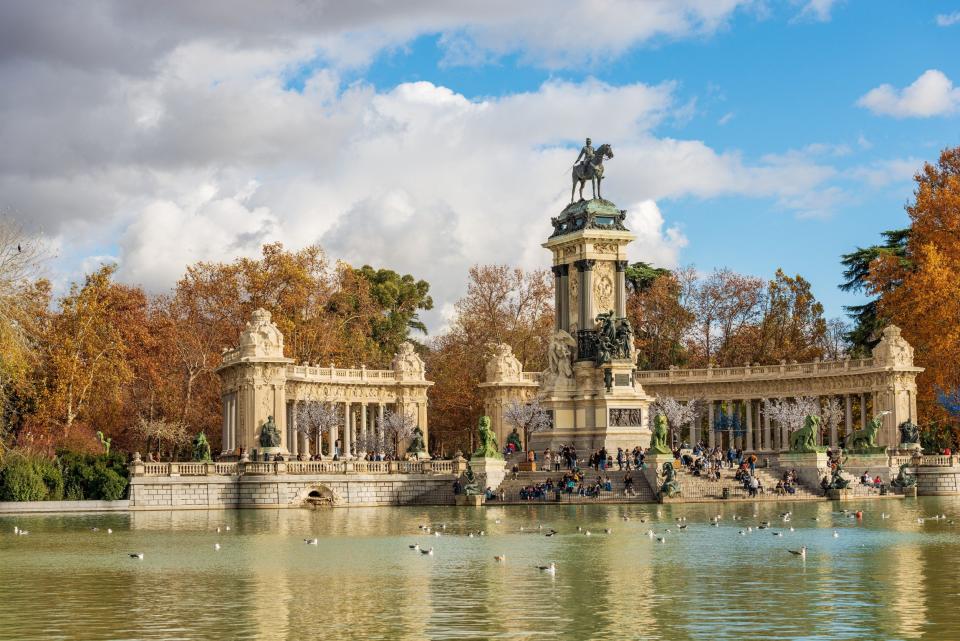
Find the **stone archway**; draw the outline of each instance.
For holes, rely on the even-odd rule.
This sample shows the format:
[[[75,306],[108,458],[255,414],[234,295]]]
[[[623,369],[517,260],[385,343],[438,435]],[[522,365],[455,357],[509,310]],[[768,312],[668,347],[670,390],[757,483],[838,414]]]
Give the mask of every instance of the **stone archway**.
[[[298,497],[297,504],[306,507],[314,508],[327,507],[334,507],[342,504],[343,500],[339,493],[323,484],[314,484],[304,489]]]

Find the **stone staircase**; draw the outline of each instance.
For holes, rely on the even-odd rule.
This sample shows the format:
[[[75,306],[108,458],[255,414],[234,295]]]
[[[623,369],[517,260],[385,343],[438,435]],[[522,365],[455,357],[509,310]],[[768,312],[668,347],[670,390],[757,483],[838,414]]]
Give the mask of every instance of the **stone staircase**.
[[[775,494],[775,488],[782,475],[782,471],[775,468],[756,468],[756,474],[762,484],[763,492],[756,497],[750,497],[748,490],[744,489],[741,482],[735,479],[736,469],[722,468],[720,480],[716,480],[695,476],[684,467],[678,471],[678,479],[682,486],[682,500],[709,500],[723,498],[724,489],[728,489],[728,497],[732,499],[745,499],[761,501],[785,501],[822,499],[822,493],[799,484],[795,485],[796,493]]]
[[[560,503],[589,503],[602,502],[645,503],[656,502],[656,495],[649,485],[641,471],[632,471],[634,493],[626,494],[623,481],[626,471],[611,470],[599,472],[590,469],[584,471],[586,482],[593,483],[598,475],[611,480],[612,491],[602,491],[598,497],[582,497],[575,493],[571,494],[561,493]],[[551,478],[555,484],[561,480],[566,470],[558,471],[519,472],[516,477],[509,471],[497,492],[501,490],[505,493],[504,503],[523,503],[536,502],[549,503],[556,502],[555,494],[551,492],[545,498],[525,499],[520,497],[521,488],[542,483]]]

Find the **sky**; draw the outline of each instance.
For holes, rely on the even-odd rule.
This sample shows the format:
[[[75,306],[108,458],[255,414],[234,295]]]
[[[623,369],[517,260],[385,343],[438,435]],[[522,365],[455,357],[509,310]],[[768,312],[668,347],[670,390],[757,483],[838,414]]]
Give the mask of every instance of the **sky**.
[[[549,268],[550,254],[540,246],[571,195],[569,169],[585,137],[612,145],[616,156],[607,162],[603,194],[628,212],[627,226],[637,235],[628,257],[668,268],[691,264],[704,273],[722,266],[769,279],[778,267],[808,279],[830,318],[861,299],[836,289],[842,278],[841,254],[879,240],[880,231],[906,226],[913,174],[946,147],[960,145],[960,1],[826,0],[495,0],[327,1],[293,0],[48,1],[14,0],[0,4],[0,212],[49,245],[48,275],[60,290],[104,261],[118,264],[118,279],[158,293],[169,290],[190,263],[258,255],[261,244],[278,240],[293,249],[318,242],[333,259],[395,269],[430,281],[436,309],[423,315],[433,334],[443,330],[466,287],[468,267],[483,262]]]

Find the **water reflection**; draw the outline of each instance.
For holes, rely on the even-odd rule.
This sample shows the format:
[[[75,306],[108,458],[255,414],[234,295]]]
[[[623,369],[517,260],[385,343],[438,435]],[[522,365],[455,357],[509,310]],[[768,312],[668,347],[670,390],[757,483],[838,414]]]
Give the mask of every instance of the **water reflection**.
[[[131,514],[0,517],[0,639],[299,639],[319,636],[350,639],[553,639],[557,638],[714,640],[752,638],[801,639],[960,639],[960,617],[951,606],[960,588],[947,562],[959,552],[960,498],[865,503],[863,520],[838,512],[837,504],[634,506],[531,506],[472,508],[431,508],[145,512]],[[536,571],[535,565],[556,561],[555,577]],[[432,557],[408,549],[412,543],[436,549]],[[805,560],[786,552],[806,544],[810,550]],[[11,535],[14,524],[32,531],[26,538]],[[444,525],[438,538],[417,527]],[[545,537],[537,525],[561,531],[556,537]],[[661,543],[644,535],[649,528],[666,540]],[[319,537],[319,546],[304,545],[303,538]],[[686,517],[687,529],[678,530],[676,517]],[[762,520],[771,520],[772,529],[755,529]],[[133,550],[145,553],[142,561],[128,558]],[[943,512],[947,519],[916,521]],[[779,514],[792,509],[789,523]],[[492,560],[505,553],[505,564]],[[709,524],[719,514],[719,528]],[[487,536],[466,536],[484,530]]]

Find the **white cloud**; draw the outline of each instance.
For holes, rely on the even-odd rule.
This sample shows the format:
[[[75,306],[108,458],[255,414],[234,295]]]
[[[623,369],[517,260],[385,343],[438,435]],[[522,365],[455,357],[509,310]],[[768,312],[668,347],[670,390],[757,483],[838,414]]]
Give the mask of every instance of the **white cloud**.
[[[665,222],[658,206],[653,200],[643,200],[629,207],[626,225],[637,237],[628,247],[628,257],[631,262],[642,261],[664,268],[673,269],[679,264],[679,252],[688,245],[688,240],[679,227],[673,226],[664,229]]]
[[[891,183],[910,181],[923,165],[923,160],[912,158],[894,159],[873,162],[868,165],[857,167],[849,171],[852,177],[861,180],[874,187],[883,187]]]
[[[718,119],[717,124],[721,126],[725,125],[733,119],[735,115],[733,112],[728,112]]]
[[[960,106],[960,88],[955,88],[949,78],[939,70],[933,69],[926,71],[910,85],[900,90],[888,84],[881,85],[871,90],[857,101],[858,105],[868,109],[875,114],[892,116],[900,118],[911,117],[928,117],[953,114]]]
[[[495,56],[514,51],[546,64],[561,64],[568,56],[603,57],[658,36],[676,37],[720,28],[739,1],[609,2],[573,21],[568,7],[550,12],[555,3],[509,3],[514,13],[488,3],[413,3],[394,11],[394,3],[299,3],[231,12],[228,26],[210,3],[151,3],[134,12],[124,3],[105,3],[96,26],[86,12],[68,12],[76,28],[64,30],[58,20],[25,18],[16,34],[0,8],[0,53],[20,58],[0,66],[0,81],[18,91],[0,93],[0,190],[5,206],[59,239],[63,272],[80,270],[87,256],[117,256],[121,278],[159,291],[171,286],[190,262],[256,255],[262,242],[281,241],[294,249],[318,241],[335,257],[408,271],[431,282],[437,308],[425,320],[436,329],[462,291],[470,264],[495,262],[547,267],[549,255],[539,246],[550,231],[549,220],[569,202],[569,168],[582,137],[614,144],[603,194],[629,207],[637,258],[675,265],[687,241],[678,226],[666,222],[656,204],[672,198],[735,195],[771,198],[787,211],[810,212],[809,198],[823,198],[836,171],[808,152],[786,153],[748,162],[738,152],[713,149],[702,141],[657,137],[658,125],[673,121],[694,103],[678,100],[674,83],[612,85],[593,80],[578,83],[551,81],[531,91],[475,100],[430,82],[406,83],[380,91],[360,80],[344,86],[336,66],[317,66],[307,74],[302,93],[286,89],[285,82],[318,56],[326,60],[339,33],[364,34],[339,53],[342,64],[358,64],[379,48],[398,45],[421,32],[463,33],[469,45]],[[595,24],[606,31],[594,38],[554,38]],[[45,2],[21,6],[21,12],[47,14]]]
[[[802,4],[803,6],[797,18],[801,20],[808,19],[824,22],[831,20],[831,13],[834,6],[839,3],[839,0],[794,0],[794,4]]]
[[[948,27],[960,23],[960,10],[949,14],[938,14],[936,17],[936,22],[939,27]]]

